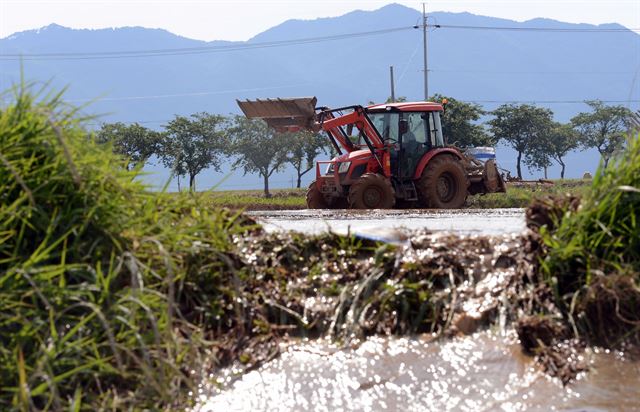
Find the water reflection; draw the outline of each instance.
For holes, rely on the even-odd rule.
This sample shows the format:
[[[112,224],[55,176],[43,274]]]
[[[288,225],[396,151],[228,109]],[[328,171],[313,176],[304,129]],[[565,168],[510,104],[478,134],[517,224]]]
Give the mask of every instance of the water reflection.
[[[395,229],[426,229],[432,231],[444,231],[461,234],[475,234],[496,235],[522,232],[525,228],[524,209],[470,209],[448,210],[304,210],[282,211],[260,211],[248,212],[249,216],[256,218],[268,232],[292,230],[309,234],[320,234],[330,230],[335,233],[369,233],[380,234],[380,230],[389,231]]]
[[[340,349],[325,341],[292,345],[276,360],[244,376],[226,389],[210,390],[206,396],[201,396],[198,411],[246,411],[250,410],[295,411],[303,410],[324,411],[351,410],[453,411],[588,410],[640,410],[640,364],[623,360],[619,354],[601,352],[587,354],[593,370],[567,387],[535,370],[530,359],[522,355],[513,333],[503,336],[495,332],[482,332],[463,338],[431,342],[427,337],[405,338],[371,338],[356,348]]]

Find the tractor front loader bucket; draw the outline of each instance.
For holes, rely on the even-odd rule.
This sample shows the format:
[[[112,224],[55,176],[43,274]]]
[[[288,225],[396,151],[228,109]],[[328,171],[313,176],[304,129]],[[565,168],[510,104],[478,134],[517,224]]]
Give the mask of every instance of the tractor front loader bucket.
[[[262,118],[268,125],[281,132],[304,130],[302,129],[317,131],[315,109],[317,101],[317,97],[306,97],[302,98],[283,98],[260,100],[261,99],[241,101],[237,100],[238,105],[248,118]]]

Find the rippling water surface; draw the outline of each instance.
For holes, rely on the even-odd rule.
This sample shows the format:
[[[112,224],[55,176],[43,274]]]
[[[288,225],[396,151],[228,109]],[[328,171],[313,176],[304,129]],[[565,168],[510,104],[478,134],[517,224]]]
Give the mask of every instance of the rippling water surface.
[[[431,341],[425,337],[407,338],[374,337],[354,348],[339,349],[325,340],[291,345],[281,357],[244,376],[226,388],[204,391],[198,411],[237,411],[260,410],[280,411],[395,410],[409,411],[574,410],[640,410],[640,363],[625,360],[621,354],[601,351],[591,352],[585,356],[594,369],[567,387],[537,371],[528,357],[522,355],[513,333],[504,335],[493,332],[483,332],[470,336],[449,340]]]
[[[292,230],[312,234],[316,234],[330,230],[337,233],[368,231],[372,229],[425,229],[433,231],[444,231],[461,234],[476,234],[495,235],[522,232],[525,228],[524,209],[470,209],[448,210],[425,210],[410,209],[406,210],[316,210],[260,211],[248,212],[248,214],[255,217],[267,231]]]

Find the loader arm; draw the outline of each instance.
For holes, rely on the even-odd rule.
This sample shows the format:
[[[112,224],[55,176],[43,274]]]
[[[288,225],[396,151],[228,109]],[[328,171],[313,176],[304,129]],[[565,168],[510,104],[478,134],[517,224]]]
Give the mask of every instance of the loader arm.
[[[340,146],[349,153],[359,149],[347,136],[342,127],[353,123],[363,134],[370,150],[383,149],[385,145],[377,131],[366,114],[365,109],[361,106],[349,106],[336,109],[320,108],[314,107],[317,101],[316,97],[305,97],[303,98],[280,98],[274,99],[237,101],[238,105],[248,118],[259,118],[263,120],[270,126],[280,132],[293,132],[301,130],[309,130],[315,132],[322,130],[328,133],[334,146]],[[342,115],[342,111],[351,110],[348,114]]]
[[[364,136],[369,140],[371,146],[376,149],[381,149],[386,146],[380,136],[361,106],[351,106],[344,108],[336,109],[324,111],[325,117],[331,117],[327,120],[321,119],[320,125],[323,129],[331,132],[333,137],[341,143],[345,148],[350,147],[349,151],[355,150],[354,146],[348,138],[343,132],[341,127],[346,125],[353,124],[360,130],[364,132]],[[333,112],[345,109],[354,109],[351,113],[337,117],[333,116]]]
[[[323,109],[318,115],[319,120],[318,127],[325,131],[329,136],[329,138],[340,154],[341,151],[339,147],[340,146],[348,153],[349,153],[357,149],[341,127],[343,125],[334,125],[328,124],[328,122],[339,119],[334,116],[333,112],[327,109]]]

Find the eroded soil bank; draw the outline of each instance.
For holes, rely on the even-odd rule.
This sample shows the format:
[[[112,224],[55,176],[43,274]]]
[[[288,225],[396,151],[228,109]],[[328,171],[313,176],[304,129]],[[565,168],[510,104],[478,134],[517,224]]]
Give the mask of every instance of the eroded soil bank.
[[[496,236],[462,235],[443,232],[413,231],[397,246],[333,234],[310,236],[293,233],[259,231],[234,239],[244,272],[237,313],[244,313],[244,332],[254,336],[244,348],[233,345],[221,349],[225,359],[236,359],[229,367],[218,369],[200,386],[200,407],[206,410],[240,407],[287,410],[305,408],[397,408],[405,410],[454,409],[472,410],[493,405],[522,411],[532,407],[610,407],[620,405],[619,395],[630,399],[625,406],[639,409],[637,385],[626,382],[640,378],[636,352],[619,339],[613,351],[592,345],[596,341],[580,334],[556,304],[553,289],[541,273],[539,265],[545,251],[538,228],[553,226],[556,210],[547,208],[552,203],[536,205],[527,211],[529,230]],[[283,351],[284,357],[273,361]]]
[[[493,325],[512,326],[517,332],[525,352],[533,356],[545,371],[567,383],[585,368],[579,356],[584,347],[581,341],[572,337],[562,316],[553,303],[552,293],[538,277],[540,239],[536,232],[496,236],[461,236],[443,233],[414,232],[405,245],[397,246],[330,234],[313,237],[292,233],[266,233],[258,231],[250,235],[236,237],[235,271],[230,274],[236,279],[225,303],[220,305],[217,320],[220,341],[215,354],[218,366],[234,363],[237,371],[250,370],[277,356],[281,342],[292,337],[314,338],[328,336],[344,345],[374,335],[403,335],[426,334],[436,338],[468,335]]]

